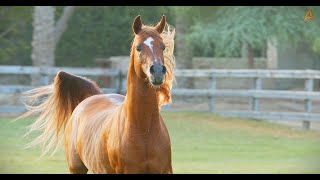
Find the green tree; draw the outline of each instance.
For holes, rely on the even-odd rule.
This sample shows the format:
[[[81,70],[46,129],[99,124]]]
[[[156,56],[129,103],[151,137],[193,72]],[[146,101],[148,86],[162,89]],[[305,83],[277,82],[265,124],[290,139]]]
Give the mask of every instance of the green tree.
[[[30,44],[32,37],[32,17],[33,7],[3,6],[1,6],[0,9],[0,64],[28,65],[32,64],[30,56],[31,52],[31,44]]]
[[[95,66],[94,58],[107,58],[111,56],[116,56],[123,55],[128,56],[130,52],[132,37],[133,39],[132,26],[133,19],[140,14],[144,24],[151,25],[157,23],[163,14],[167,16],[168,23],[174,25],[173,15],[168,7],[157,7],[122,6],[104,7],[98,6],[100,7],[78,7],[69,23],[68,29],[64,34],[56,50],[56,62],[57,66]]]
[[[308,25],[304,23],[303,18],[308,8],[312,8],[314,12],[319,12],[319,7],[269,7],[223,7],[218,9],[213,13],[214,19],[211,21],[203,21],[199,20],[192,28],[192,34],[188,37],[198,43],[201,43],[205,51],[210,51],[214,49],[215,54],[218,56],[240,56],[240,49],[245,44],[249,47],[247,55],[249,64],[252,63],[253,53],[254,48],[260,49],[265,48],[267,42],[285,42],[295,44],[301,40],[305,40],[312,43],[314,42],[314,37],[319,37],[319,29],[318,24],[314,23]]]
[[[178,63],[177,64],[177,68],[182,69],[192,69],[193,67],[192,59],[193,55],[192,52],[193,48],[192,43],[187,40],[186,37],[188,33],[189,35],[189,28],[191,24],[191,16],[189,15],[192,10],[192,7],[174,7],[175,16],[176,30],[175,56]],[[179,79],[179,83],[178,85],[185,88],[192,88],[193,86],[193,80],[190,78],[181,78]]]
[[[318,53],[319,55],[320,53],[320,39],[318,36],[317,39],[316,37],[312,48],[314,52]]]
[[[140,14],[145,24],[155,24],[163,14],[167,16],[167,20],[171,25],[175,25],[174,16],[170,7],[158,6],[138,6],[88,7],[77,7],[74,11],[72,16],[69,15],[73,13],[65,13],[66,9],[70,9],[70,7],[55,7],[55,30],[62,29],[62,37],[55,33],[57,37],[61,37],[60,41],[56,41],[55,54],[55,66],[95,66],[94,58],[107,58],[111,56],[129,55],[132,37],[132,32],[131,28],[133,19]],[[33,34],[33,17],[34,7],[18,7],[14,6],[10,7],[2,6],[0,10],[0,64],[13,65],[32,65],[31,55],[32,49],[31,45]],[[69,17],[68,21],[60,21],[67,18],[62,17]],[[60,24],[69,26],[58,26]]]

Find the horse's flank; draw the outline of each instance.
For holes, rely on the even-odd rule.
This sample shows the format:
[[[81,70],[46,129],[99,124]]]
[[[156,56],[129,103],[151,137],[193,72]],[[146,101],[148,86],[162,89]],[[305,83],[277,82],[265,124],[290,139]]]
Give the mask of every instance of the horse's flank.
[[[106,170],[110,169],[105,162],[109,161],[108,155],[105,151],[106,141],[108,135],[113,134],[109,131],[119,131],[119,128],[124,128],[123,124],[124,118],[119,118],[122,113],[122,103],[124,98],[122,95],[112,94],[106,94],[104,95],[96,95],[86,99],[77,106],[72,115],[66,127],[66,131],[65,136],[65,144],[68,161],[70,161],[69,166],[76,168],[72,161],[74,161],[75,155],[72,155],[72,151],[76,151],[87,168],[95,173],[111,173]],[[113,123],[119,123],[116,125]]]

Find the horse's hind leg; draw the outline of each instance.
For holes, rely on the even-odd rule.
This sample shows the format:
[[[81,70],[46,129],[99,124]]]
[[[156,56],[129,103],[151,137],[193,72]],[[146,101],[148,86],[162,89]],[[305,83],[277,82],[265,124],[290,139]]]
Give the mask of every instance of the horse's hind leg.
[[[72,148],[72,150],[68,152],[67,150],[66,154],[67,152],[67,158],[69,170],[71,174],[86,174],[88,171],[87,167],[84,164],[80,158],[80,157],[76,152],[74,148]]]
[[[87,167],[85,166],[80,157],[76,151],[75,147],[72,142],[72,141],[71,137],[70,139],[71,133],[65,133],[65,146],[66,158],[67,160],[70,173],[75,174],[86,174],[88,171]],[[70,132],[71,125],[67,125],[65,131],[66,132]]]
[[[69,170],[71,174],[87,174],[88,170],[81,160],[80,161],[74,162],[73,161],[71,165],[69,162],[68,167],[69,165]]]

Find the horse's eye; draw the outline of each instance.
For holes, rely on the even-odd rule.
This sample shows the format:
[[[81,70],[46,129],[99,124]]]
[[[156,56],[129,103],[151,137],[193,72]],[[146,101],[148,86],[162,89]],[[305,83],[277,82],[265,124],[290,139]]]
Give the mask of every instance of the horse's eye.
[[[164,51],[166,48],[165,44],[164,46],[163,44],[162,50]]]
[[[137,47],[136,45],[136,50],[139,52],[141,52],[142,48],[141,44],[140,46],[139,44]]]

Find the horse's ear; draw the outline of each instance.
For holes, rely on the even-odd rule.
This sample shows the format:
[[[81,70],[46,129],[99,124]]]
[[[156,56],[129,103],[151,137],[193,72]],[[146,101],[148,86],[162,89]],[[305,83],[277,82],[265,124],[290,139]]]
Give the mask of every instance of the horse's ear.
[[[137,34],[141,31],[142,27],[142,24],[141,17],[139,14],[134,20],[132,27],[134,33]]]
[[[166,19],[165,15],[163,15],[161,20],[155,27],[157,31],[161,34],[163,31],[165,27],[166,23]]]

